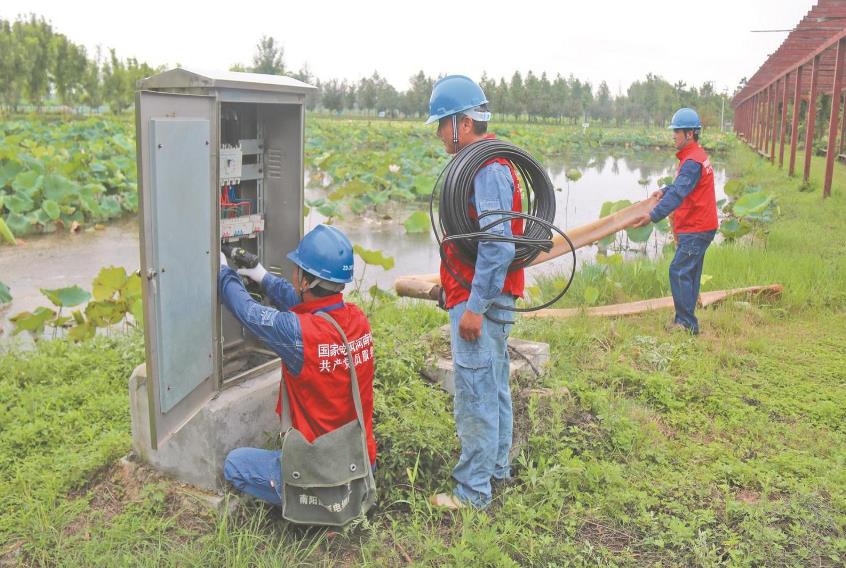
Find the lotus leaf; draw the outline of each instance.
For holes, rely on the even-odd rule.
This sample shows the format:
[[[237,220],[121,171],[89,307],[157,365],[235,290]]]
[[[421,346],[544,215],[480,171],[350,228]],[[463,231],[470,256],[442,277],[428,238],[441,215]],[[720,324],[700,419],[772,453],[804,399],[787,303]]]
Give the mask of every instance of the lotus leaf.
[[[56,312],[54,310],[44,307],[38,307],[32,312],[27,311],[21,312],[10,318],[15,327],[12,335],[16,335],[24,331],[30,332],[37,336],[43,333],[46,323],[55,316]]]
[[[78,286],[74,286],[57,289],[39,289],[56,307],[73,307],[86,302],[91,299],[91,294]]]
[[[404,223],[404,226],[407,233],[411,234],[427,232],[430,226],[430,219],[429,214],[423,211],[416,211],[409,216]]]
[[[100,301],[113,299],[116,293],[120,292],[127,283],[127,275],[124,268],[111,266],[101,269],[92,284],[92,290],[95,300]]]
[[[386,270],[390,270],[394,267],[395,261],[393,257],[384,257],[382,251],[376,250],[368,250],[358,245],[354,245],[354,252],[367,264],[380,266]]]

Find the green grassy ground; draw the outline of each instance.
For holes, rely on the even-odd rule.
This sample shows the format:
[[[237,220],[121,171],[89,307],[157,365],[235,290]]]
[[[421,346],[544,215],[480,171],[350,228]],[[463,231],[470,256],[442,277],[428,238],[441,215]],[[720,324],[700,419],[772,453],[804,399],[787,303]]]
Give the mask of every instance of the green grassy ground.
[[[143,356],[136,335],[77,347],[61,342],[44,343],[33,353],[0,353],[0,564],[87,566],[441,565],[448,566],[839,566],[846,562],[846,220],[846,172],[838,165],[833,197],[823,202],[819,190],[799,193],[799,182],[738,146],[729,159],[730,174],[759,184],[776,194],[782,211],[765,243],[713,246],[706,259],[707,289],[769,283],[785,285],[783,299],[769,303],[735,301],[701,313],[703,333],[698,339],[665,332],[666,312],[619,320],[521,321],[513,334],[551,343],[552,366],[542,379],[513,385],[521,450],[517,463],[517,483],[497,493],[488,511],[446,514],[430,510],[424,498],[450,485],[449,472],[458,451],[449,398],[418,377],[426,346],[419,336],[446,322],[443,314],[426,305],[377,304],[371,311],[377,346],[377,436],[380,446],[380,505],[372,518],[337,535],[287,526],[277,512],[253,503],[222,519],[203,512],[179,487],[144,470],[131,474],[113,464],[130,447],[126,378]],[[612,268],[601,302],[634,299],[665,293],[666,258],[657,263],[635,262]],[[550,387],[553,394],[524,392],[525,387]],[[580,303],[579,277],[569,303]]]

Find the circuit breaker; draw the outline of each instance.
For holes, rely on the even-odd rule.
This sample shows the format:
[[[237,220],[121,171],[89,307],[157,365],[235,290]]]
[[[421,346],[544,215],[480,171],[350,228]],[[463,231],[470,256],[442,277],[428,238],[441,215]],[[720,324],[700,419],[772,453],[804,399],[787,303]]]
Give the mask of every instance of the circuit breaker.
[[[243,382],[280,364],[278,357],[263,347],[219,302],[217,282],[221,244],[235,245],[257,255],[267,270],[289,276],[292,268],[285,256],[302,238],[304,96],[315,88],[289,77],[230,72],[204,73],[177,68],[140,81],[136,101],[137,150],[141,207],[141,264],[144,275],[145,337],[152,446],[156,447],[217,392]]]

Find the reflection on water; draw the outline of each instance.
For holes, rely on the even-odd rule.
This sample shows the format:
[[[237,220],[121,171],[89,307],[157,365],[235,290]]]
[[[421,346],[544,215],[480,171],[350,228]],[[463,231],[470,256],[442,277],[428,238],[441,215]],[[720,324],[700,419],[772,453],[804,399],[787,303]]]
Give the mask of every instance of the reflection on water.
[[[606,148],[593,153],[582,152],[557,158],[547,164],[548,172],[556,190],[556,209],[555,224],[565,230],[598,220],[602,204],[607,201],[629,200],[635,202],[645,198],[658,188],[657,180],[665,176],[674,176],[678,160],[669,152],[619,150],[610,154]],[[437,246],[431,233],[423,235],[406,235],[402,223],[347,217],[335,223],[346,232],[353,243],[368,249],[375,249],[395,258],[395,267],[387,272],[379,267],[368,267],[365,271],[360,259],[356,258],[356,279],[362,279],[365,288],[377,283],[381,288],[391,288],[395,279],[403,275],[437,272],[440,261]],[[529,278],[543,273],[568,270],[572,261],[568,256],[528,270]],[[719,159],[713,159],[717,200],[724,198],[725,170]],[[646,245],[639,246],[650,255],[660,251],[664,240],[655,233]],[[595,258],[596,247],[586,247],[577,251],[577,262]],[[306,230],[325,219],[313,208],[305,224]],[[576,168],[583,174],[577,182],[568,182],[564,172]],[[322,189],[309,188],[306,198],[315,199],[326,193]],[[411,210],[393,214],[401,222]],[[428,203],[418,206],[428,212]]]

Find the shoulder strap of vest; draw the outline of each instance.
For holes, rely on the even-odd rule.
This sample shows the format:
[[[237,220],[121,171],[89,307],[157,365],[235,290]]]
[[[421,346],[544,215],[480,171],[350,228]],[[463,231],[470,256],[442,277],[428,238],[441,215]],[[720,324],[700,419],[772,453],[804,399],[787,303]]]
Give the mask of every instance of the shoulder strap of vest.
[[[363,408],[361,400],[356,370],[354,364],[351,347],[343,330],[333,317],[324,311],[319,311],[314,314],[329,322],[340,334],[346,348],[346,353],[349,364],[352,392],[357,418],[364,434],[366,437],[366,430],[363,419]]]

